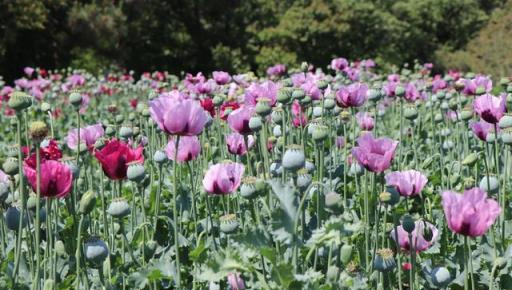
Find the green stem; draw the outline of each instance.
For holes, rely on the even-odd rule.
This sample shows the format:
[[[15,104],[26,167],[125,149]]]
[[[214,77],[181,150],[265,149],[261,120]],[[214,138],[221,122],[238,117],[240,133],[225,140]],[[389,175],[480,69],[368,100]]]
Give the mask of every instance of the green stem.
[[[176,256],[176,265],[177,279],[176,281],[177,289],[181,289],[181,273],[179,253],[179,232],[178,209],[178,205],[177,198],[178,192],[177,173],[178,167],[177,163],[178,157],[178,149],[180,138],[177,134],[175,142],[175,156],[173,164],[173,208],[174,230],[174,241]]]

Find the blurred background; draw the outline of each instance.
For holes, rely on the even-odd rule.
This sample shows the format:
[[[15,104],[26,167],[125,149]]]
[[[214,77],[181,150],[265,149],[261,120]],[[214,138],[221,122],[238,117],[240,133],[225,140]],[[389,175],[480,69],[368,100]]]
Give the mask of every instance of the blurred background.
[[[138,73],[155,70],[166,70],[173,73],[224,70],[229,72],[250,70],[261,73],[269,66],[276,63],[295,64],[306,61],[318,66],[326,66],[333,57],[341,56],[350,59],[374,58],[380,66],[387,67],[417,60],[421,62],[435,62],[437,71],[452,68],[488,73],[496,77],[508,75],[512,73],[512,1],[500,0],[221,0],[133,0],[117,1],[39,0],[0,0],[0,73],[9,81],[22,75],[24,66],[36,66],[48,69],[71,67],[88,69],[93,72],[106,68],[130,69]]]

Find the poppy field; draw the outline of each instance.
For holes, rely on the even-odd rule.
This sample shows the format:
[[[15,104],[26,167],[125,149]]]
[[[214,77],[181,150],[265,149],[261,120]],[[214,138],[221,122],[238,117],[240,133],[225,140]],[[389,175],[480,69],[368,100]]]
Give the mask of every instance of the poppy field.
[[[144,73],[116,72],[94,75],[82,70],[25,68],[23,77],[9,84],[0,80],[0,289],[364,289],[512,289],[512,226],[511,222],[512,118],[507,109],[512,105],[512,79],[456,71],[434,74],[432,64],[415,64],[385,72],[371,59],[351,62],[338,57],[323,69],[304,62],[295,68],[279,64],[269,67],[265,74],[220,72],[174,75],[160,71]]]

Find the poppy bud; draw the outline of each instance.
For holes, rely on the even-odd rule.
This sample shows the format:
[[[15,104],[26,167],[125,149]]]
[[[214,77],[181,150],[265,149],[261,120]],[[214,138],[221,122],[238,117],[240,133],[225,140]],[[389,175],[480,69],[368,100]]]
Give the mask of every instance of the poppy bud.
[[[83,215],[86,215],[90,213],[94,208],[96,204],[96,196],[94,192],[92,191],[87,191],[82,197],[80,200],[78,212]]]

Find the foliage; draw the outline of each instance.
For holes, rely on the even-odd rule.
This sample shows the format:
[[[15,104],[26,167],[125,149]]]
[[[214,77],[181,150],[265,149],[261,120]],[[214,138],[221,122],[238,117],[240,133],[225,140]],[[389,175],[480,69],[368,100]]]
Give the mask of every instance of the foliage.
[[[277,62],[292,64],[298,61],[307,61],[323,67],[335,56],[344,56],[356,59],[372,57],[393,65],[415,60],[432,61],[443,57],[443,53],[434,54],[435,50],[443,46],[444,51],[462,48],[486,22],[493,9],[502,5],[503,0],[486,1],[478,0],[401,0],[397,1],[313,0],[292,0],[282,1],[260,0],[222,0],[214,1],[200,0],[182,1],[134,0],[128,1],[14,0],[0,2],[0,74],[12,80],[24,66],[40,66],[48,68],[61,68],[72,64],[95,70],[105,61],[140,72],[161,69],[177,73],[184,71],[211,71],[218,68],[229,71],[256,70],[262,74],[268,66]],[[86,53],[88,62],[80,55]]]

